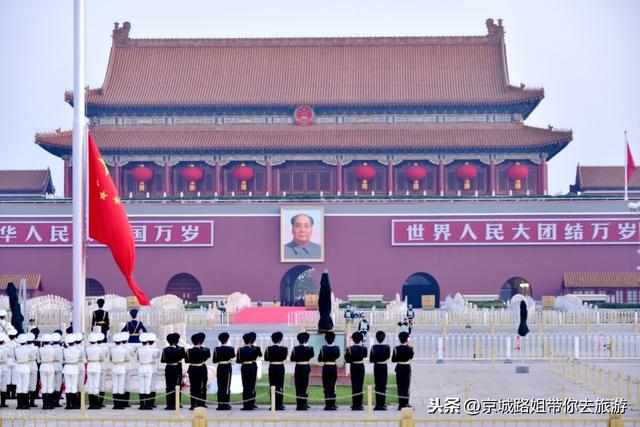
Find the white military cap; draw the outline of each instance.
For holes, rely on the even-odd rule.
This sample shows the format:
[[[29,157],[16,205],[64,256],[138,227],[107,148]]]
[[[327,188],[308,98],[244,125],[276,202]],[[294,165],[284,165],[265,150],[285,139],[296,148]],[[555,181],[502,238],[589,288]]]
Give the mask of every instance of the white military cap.
[[[121,337],[121,342],[127,342],[129,339],[129,333],[127,332],[122,332],[120,333]]]
[[[58,332],[51,334],[51,341],[54,342],[60,342],[61,338],[61,336]]]
[[[114,343],[120,342],[120,333],[118,333],[120,332],[116,333],[112,335],[112,339]]]
[[[73,334],[75,338],[75,342],[81,342],[84,338],[84,334],[82,332],[78,332]]]
[[[10,336],[14,336],[18,335],[17,330],[15,328],[11,327],[8,332],[9,337]]]
[[[40,337],[40,341],[43,342],[50,342],[52,341],[52,337],[51,334],[44,334]]]
[[[73,344],[77,341],[76,340],[75,334],[71,333],[72,334],[67,334],[67,336],[65,338],[65,342],[68,344]]]
[[[7,315],[7,311],[4,309],[0,309],[0,317],[6,317]]]
[[[157,338],[155,334],[153,333],[147,333],[148,337],[148,342],[155,342]]]
[[[96,343],[98,341],[97,336],[95,333],[90,333],[88,336],[88,341],[91,343]]]
[[[24,344],[28,342],[28,338],[27,338],[26,334],[22,334],[18,335],[17,339],[16,339],[19,344]]]
[[[25,333],[27,340],[27,341],[31,342],[35,340],[35,334],[34,334],[30,332],[26,334]]]
[[[139,339],[141,343],[145,343],[149,341],[149,334],[147,333],[141,333]]]
[[[97,337],[97,341],[100,342],[101,342],[105,339],[105,335],[103,333],[99,332],[96,333]]]
[[[4,333],[0,333],[0,342],[4,342],[8,340],[8,335],[7,337]]]

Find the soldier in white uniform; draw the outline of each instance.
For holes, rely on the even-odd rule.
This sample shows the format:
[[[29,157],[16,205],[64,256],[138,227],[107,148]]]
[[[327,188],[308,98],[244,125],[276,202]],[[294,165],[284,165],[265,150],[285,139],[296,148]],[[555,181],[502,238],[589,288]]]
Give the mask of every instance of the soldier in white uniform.
[[[99,346],[103,352],[101,366],[101,372],[99,386],[99,404],[100,408],[105,407],[104,402],[104,398],[106,390],[106,381],[107,373],[110,372],[110,347],[106,340],[104,333],[99,333]]]
[[[152,364],[154,363],[154,359],[152,349],[148,344],[149,340],[149,333],[142,333],[139,338],[142,345],[137,349],[138,373],[138,379],[140,402],[139,410],[149,410],[153,408],[147,403],[150,396],[151,384],[151,378],[153,373]]]
[[[128,332],[124,332],[125,336],[127,337],[127,341],[122,344],[128,350],[129,356],[128,363],[125,365],[126,369],[126,378],[132,378],[134,370],[134,365],[137,361],[136,350],[141,347],[141,343],[139,341],[139,335],[135,337],[136,343],[129,342],[131,341],[131,336]],[[124,407],[130,407],[130,398],[132,381],[125,381],[123,399],[124,397]]]
[[[130,358],[130,354],[124,343],[128,340],[128,334],[120,332],[113,335],[113,340],[115,344],[110,350],[110,357],[112,364],[112,393],[114,401],[113,409],[124,409],[124,394],[127,370],[126,366]]]
[[[59,402],[61,397],[62,383],[63,353],[63,347],[61,341],[61,334],[55,331],[51,336],[51,341],[54,352],[54,383],[53,388],[54,390],[51,397],[51,402],[53,407],[61,407]]]
[[[159,366],[161,351],[155,345],[156,337],[154,333],[149,333],[148,342],[149,347],[153,350],[154,358],[154,362],[152,365],[152,369],[151,386],[149,403],[152,408],[156,408],[155,402],[157,378]]]
[[[86,367],[84,363],[80,363],[82,364],[78,364],[79,372],[78,376],[77,393],[77,401],[80,402],[80,392],[84,389],[84,385],[86,376],[86,372],[85,371]],[[85,356],[84,349],[85,351],[84,334],[81,332],[77,333],[74,333],[75,339],[75,346],[81,349],[82,355],[84,359]]]
[[[18,403],[16,409],[29,409],[29,397],[28,393],[29,389],[30,359],[31,350],[27,344],[28,340],[26,334],[22,334],[17,337],[17,343],[20,345],[14,349],[14,356],[16,364],[15,373],[16,390]]]
[[[35,343],[36,337],[34,333],[30,332],[26,334],[28,342],[28,346],[30,350],[30,361],[29,366],[30,370],[29,383],[29,407],[37,407],[35,400],[37,392],[38,367],[37,363],[38,355],[38,348]]]
[[[5,344],[8,340],[8,336],[4,332],[0,332],[0,388],[1,392],[0,397],[0,407],[9,407],[6,403],[6,399],[7,395],[6,389],[8,376],[8,365],[7,367],[9,349]]]
[[[98,345],[99,337],[97,333],[89,333],[88,338],[90,344],[85,350],[87,365],[87,391],[89,395],[89,405],[88,409],[100,409],[99,398],[99,388],[101,372],[101,365],[103,354],[103,349]]]
[[[8,356],[7,367],[8,371],[7,380],[7,393],[8,391],[7,399],[16,399],[16,375],[15,371],[16,367],[14,351],[19,345],[16,338],[18,334],[15,328],[11,327],[8,331],[9,341],[5,343],[9,350]]]
[[[44,334],[41,338],[41,345],[38,357],[40,364],[40,373],[41,389],[43,405],[42,410],[54,409],[53,402],[54,381],[55,369],[55,349],[51,344],[52,338],[51,334]]]
[[[64,380],[66,391],[65,397],[67,403],[65,409],[80,409],[80,403],[78,397],[78,377],[81,371],[80,371],[79,367],[83,362],[83,350],[79,347],[75,345],[76,341],[74,334],[68,334],[65,339],[67,346],[67,348],[63,350],[64,365],[63,370]]]

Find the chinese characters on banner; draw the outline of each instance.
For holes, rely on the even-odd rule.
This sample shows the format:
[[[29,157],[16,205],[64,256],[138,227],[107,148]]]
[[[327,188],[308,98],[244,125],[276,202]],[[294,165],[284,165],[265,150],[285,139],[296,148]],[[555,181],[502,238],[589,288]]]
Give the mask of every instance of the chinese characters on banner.
[[[392,220],[392,246],[439,246],[462,245],[588,245],[611,244],[639,244],[638,222],[630,218],[619,217],[595,218],[550,218],[505,219],[497,218],[467,219],[410,219]]]
[[[136,247],[212,247],[214,242],[213,237],[213,221],[190,220],[184,221],[180,220],[156,221],[130,221]],[[72,247],[72,221],[0,221],[0,247]],[[104,246],[96,242],[91,242],[89,246]]]

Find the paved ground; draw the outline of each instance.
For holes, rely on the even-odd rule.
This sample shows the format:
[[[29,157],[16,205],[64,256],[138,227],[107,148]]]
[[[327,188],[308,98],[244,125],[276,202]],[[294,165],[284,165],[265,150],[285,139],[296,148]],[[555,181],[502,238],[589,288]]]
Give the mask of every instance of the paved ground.
[[[448,398],[465,398],[466,394],[474,399],[496,399],[519,398],[552,400],[566,398],[595,400],[604,397],[595,393],[585,385],[579,385],[565,379],[551,371],[549,364],[540,362],[529,363],[530,374],[515,374],[517,364],[496,364],[494,368],[489,362],[452,362],[437,366],[427,362],[416,362],[413,366],[413,373],[411,391],[411,403],[414,408],[416,418],[424,418],[428,416],[429,409],[433,407],[432,398],[440,398],[442,403]],[[140,411],[136,408],[131,408],[124,411],[117,411],[107,408],[100,411],[67,411],[63,410],[45,411],[34,409],[27,411],[17,411],[12,409],[16,401],[10,401],[11,408],[2,411],[2,419],[7,420],[15,420],[27,417],[53,419],[61,417],[76,417],[94,419],[100,417],[169,419],[175,413],[159,409],[154,411]],[[368,417],[367,412],[352,412],[347,405],[342,405],[337,412],[327,413],[322,411],[322,406],[314,405],[309,413],[296,412],[292,406],[288,407],[286,411],[276,413],[282,419],[299,419],[310,416],[354,419]],[[223,413],[208,408],[208,418],[223,418],[227,420],[271,417],[267,407],[263,406],[259,410],[252,412],[245,412],[238,409]],[[630,374],[636,382],[640,373],[640,361],[621,363],[604,362],[597,365],[606,369],[622,373],[623,378]],[[399,419],[399,414],[395,407],[386,412],[373,412],[376,419]],[[638,384],[632,384],[632,406],[638,402]],[[627,416],[640,417],[640,411],[627,410]],[[182,412],[182,416],[190,419],[193,415],[186,407]],[[445,415],[441,414],[437,417],[455,417],[455,415]],[[626,397],[626,388],[623,382],[623,396]],[[291,387],[286,392],[293,392]]]

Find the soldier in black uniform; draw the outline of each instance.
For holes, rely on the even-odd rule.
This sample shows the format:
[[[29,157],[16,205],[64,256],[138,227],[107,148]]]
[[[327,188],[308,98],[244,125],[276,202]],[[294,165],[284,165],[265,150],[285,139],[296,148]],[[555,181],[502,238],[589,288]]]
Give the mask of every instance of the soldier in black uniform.
[[[255,333],[247,333],[243,335],[244,346],[239,348],[237,352],[236,362],[242,364],[241,369],[241,376],[243,388],[243,405],[242,410],[252,410],[258,408],[255,404],[255,391],[257,372],[257,366],[256,362],[257,358],[263,356],[260,348],[253,345],[255,341]]]
[[[378,344],[373,345],[371,348],[369,358],[370,362],[374,364],[375,401],[377,401],[373,410],[386,410],[386,391],[388,375],[387,363],[390,356],[390,347],[386,344],[382,344],[385,339],[386,335],[383,331],[378,331],[375,336]]]
[[[411,368],[410,364],[414,354],[413,348],[408,345],[409,335],[406,331],[399,334],[399,340],[401,345],[395,347],[393,352],[392,361],[397,364],[395,369],[399,404],[399,410],[405,407],[411,407],[409,404],[409,396],[411,377]]]
[[[325,400],[325,406],[324,410],[337,410],[337,407],[335,403],[336,397],[337,368],[336,363],[340,356],[340,350],[338,346],[333,345],[335,338],[335,333],[331,331],[325,333],[325,341],[328,343],[322,347],[319,354],[318,359],[319,362],[323,362],[322,374],[322,378]]]
[[[178,346],[180,335],[176,333],[167,334],[168,347],[164,348],[161,357],[161,362],[166,364],[165,369],[166,395],[166,410],[175,410],[175,403],[176,399],[175,392],[175,387],[181,385],[182,379],[182,360],[185,359],[186,353],[183,347]],[[180,401],[180,392],[177,400]]]
[[[219,334],[218,339],[221,345],[213,349],[212,361],[218,364],[217,371],[217,382],[218,390],[217,395],[218,405],[217,410],[231,410],[231,406],[229,405],[230,395],[230,389],[232,374],[232,369],[231,362],[235,356],[235,351],[233,347],[227,345],[229,338],[229,333],[223,332]]]
[[[139,336],[141,332],[147,332],[146,328],[141,321],[136,320],[137,315],[139,310],[133,308],[130,312],[131,320],[124,326],[121,332],[128,332],[129,336],[128,343],[140,343]]]
[[[204,333],[196,333],[190,338],[194,346],[186,352],[185,361],[190,364],[188,370],[190,384],[191,404],[190,411],[199,406],[206,407],[206,388],[208,376],[206,362],[210,357],[210,350],[202,345],[206,337]]]
[[[352,337],[353,345],[348,347],[345,352],[345,361],[351,364],[352,405],[350,409],[357,411],[363,410],[363,388],[365,372],[364,360],[367,356],[367,348],[362,345],[363,335],[359,332],[353,332]]]
[[[299,344],[293,348],[290,358],[291,362],[295,362],[294,379],[296,394],[296,404],[297,402],[296,410],[300,410],[300,411],[309,409],[307,402],[310,367],[309,362],[314,356],[314,348],[306,345],[309,339],[309,334],[306,332],[302,332],[297,335],[297,338]]]
[[[283,334],[282,332],[275,332],[271,335],[272,343],[274,344],[266,348],[264,355],[265,361],[270,362],[268,373],[270,386],[275,386],[276,391],[275,398],[275,410],[284,410],[283,401],[285,370],[284,363],[288,354],[288,348],[281,345]]]
[[[91,327],[98,326],[100,327],[101,331],[105,336],[105,343],[107,338],[109,327],[110,327],[109,314],[103,307],[105,303],[104,299],[100,298],[96,302],[99,308],[92,313]]]

